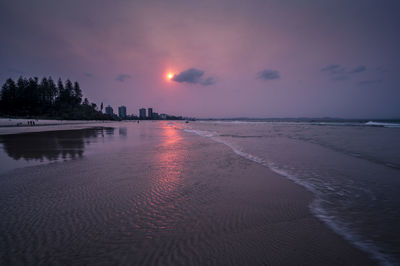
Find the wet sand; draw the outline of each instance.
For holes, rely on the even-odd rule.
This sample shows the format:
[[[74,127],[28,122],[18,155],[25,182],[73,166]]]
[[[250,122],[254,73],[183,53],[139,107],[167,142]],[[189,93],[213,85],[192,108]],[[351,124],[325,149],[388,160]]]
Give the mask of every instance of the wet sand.
[[[34,132],[54,131],[65,130],[83,129],[92,127],[108,125],[112,123],[119,123],[114,121],[108,121],[86,120],[48,120],[40,119],[42,120],[28,119],[14,119],[0,118],[0,135],[15,134]],[[34,121],[36,125],[28,125],[28,121]]]
[[[0,239],[0,265],[23,264],[79,264],[180,265],[366,265],[376,264],[362,252],[331,231],[310,213],[308,206],[312,199],[312,195],[299,186],[256,163],[242,158],[223,145],[176,129],[163,123],[160,128],[142,131],[153,137],[150,141],[103,152],[73,160],[17,169],[0,176],[0,226],[2,233]]]

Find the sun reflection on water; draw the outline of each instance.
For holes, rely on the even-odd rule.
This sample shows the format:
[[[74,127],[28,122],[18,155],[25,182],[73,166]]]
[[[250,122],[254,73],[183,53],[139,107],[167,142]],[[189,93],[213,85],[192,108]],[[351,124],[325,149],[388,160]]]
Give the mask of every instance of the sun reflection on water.
[[[184,160],[184,152],[179,146],[179,144],[182,138],[179,133],[174,127],[164,124],[162,128],[163,139],[159,152],[156,157],[156,159],[161,165],[160,171],[158,174],[158,183],[162,186],[164,191],[170,191],[174,189],[178,184],[181,177],[182,169],[182,164]]]
[[[143,218],[145,223],[142,229],[146,234],[146,238],[150,238],[158,231],[167,231],[176,226],[178,220],[176,216],[179,211],[178,206],[184,197],[183,197],[180,189],[183,185],[183,164],[185,160],[186,151],[182,144],[182,137],[177,129],[165,122],[161,124],[161,143],[158,145],[154,155],[154,161],[152,164],[151,176],[149,176],[151,182],[147,196],[144,202],[144,209],[145,214]]]

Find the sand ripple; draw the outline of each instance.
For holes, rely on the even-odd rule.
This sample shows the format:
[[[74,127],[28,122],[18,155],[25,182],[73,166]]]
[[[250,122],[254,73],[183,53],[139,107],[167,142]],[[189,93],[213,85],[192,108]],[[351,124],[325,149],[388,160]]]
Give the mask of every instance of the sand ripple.
[[[222,145],[193,136],[183,137],[179,131],[171,127],[165,127],[157,144],[117,150],[112,153],[99,154],[75,160],[19,169],[0,177],[0,228],[2,232],[0,239],[0,265],[68,264],[171,265],[209,265],[290,264],[299,259],[306,264],[340,264],[357,255],[364,264],[371,263],[356,250],[347,247],[343,240],[328,232],[329,243],[338,244],[342,256],[338,257],[335,250],[330,251],[326,244],[314,234],[315,230],[325,232],[322,225],[309,213],[307,205],[311,197],[299,187],[275,175],[263,167],[238,156]],[[317,256],[320,249],[324,250],[324,256]],[[306,246],[301,241],[308,241]]]

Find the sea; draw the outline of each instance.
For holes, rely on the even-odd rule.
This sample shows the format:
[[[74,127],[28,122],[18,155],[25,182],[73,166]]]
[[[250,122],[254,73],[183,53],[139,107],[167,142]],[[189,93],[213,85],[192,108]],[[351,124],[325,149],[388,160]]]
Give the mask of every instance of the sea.
[[[365,122],[326,122],[266,121],[226,120],[224,121],[202,121],[186,126],[183,130],[210,139],[228,146],[237,154],[257,163],[261,164],[282,176],[291,180],[313,193],[314,199],[309,207],[312,213],[334,231],[362,250],[368,253],[383,265],[400,265],[400,123],[380,122],[369,121]]]
[[[62,168],[58,163],[65,161],[82,160],[94,156],[119,154],[120,165],[129,168],[130,152],[143,150],[142,154],[147,154],[151,157],[161,156],[157,150],[149,151],[143,148],[146,143],[158,143],[161,138],[166,146],[175,141],[175,145],[184,139],[167,129],[170,128],[192,138],[205,138],[226,146],[239,156],[268,168],[281,176],[294,182],[312,193],[314,198],[309,207],[310,212],[334,231],[356,247],[366,252],[382,265],[400,265],[400,123],[393,122],[359,121],[333,122],[329,121],[205,120],[185,122],[163,122],[163,136],[156,129],[157,122],[144,122],[154,126],[147,127],[131,122],[121,122],[87,130],[72,130],[0,136],[0,174],[4,177],[16,169],[24,168],[47,172],[47,168],[29,168],[52,163],[54,169]],[[169,155],[158,159],[168,167],[175,162]],[[72,192],[78,192],[87,184],[79,184]],[[135,157],[139,166],[141,155]],[[107,163],[113,159],[97,160]],[[22,193],[28,193],[29,189],[24,187]],[[158,171],[157,168],[142,171]],[[190,151],[185,151],[186,156],[190,156]],[[125,196],[115,194],[115,198]],[[104,201],[105,206],[112,203]],[[116,168],[117,173],[123,168]],[[3,209],[9,211],[8,207]]]

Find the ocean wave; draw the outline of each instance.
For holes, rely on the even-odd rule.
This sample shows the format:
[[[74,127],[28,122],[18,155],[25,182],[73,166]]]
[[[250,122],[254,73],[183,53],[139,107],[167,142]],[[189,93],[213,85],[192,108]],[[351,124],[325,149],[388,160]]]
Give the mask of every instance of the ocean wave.
[[[366,122],[358,121],[345,121],[341,122],[325,121],[263,121],[257,120],[253,121],[231,120],[200,120],[197,122],[201,123],[224,124],[274,124],[297,125],[305,125],[328,126],[348,126],[352,127],[353,126],[357,127],[368,126],[378,127],[393,128],[400,128],[400,123],[380,122],[370,121]]]
[[[374,126],[379,127],[396,128],[400,128],[400,124],[398,123],[388,123],[378,122],[370,121],[364,124],[367,126]]]
[[[313,215],[323,222],[336,233],[344,238],[359,249],[369,254],[382,265],[396,265],[393,259],[382,253],[376,245],[370,241],[362,239],[362,237],[348,226],[345,222],[341,221],[339,218],[329,214],[329,211],[324,208],[322,203],[326,201],[323,197],[323,192],[320,191],[317,184],[307,181],[280,168],[272,162],[263,159],[259,157],[243,151],[241,148],[226,140],[222,139],[218,133],[209,131],[197,130],[188,127],[183,129],[186,132],[196,134],[200,136],[209,138],[216,142],[221,143],[231,148],[234,153],[244,158],[262,165],[276,173],[286,178],[310,191],[315,196],[313,201],[309,205],[310,210]]]

